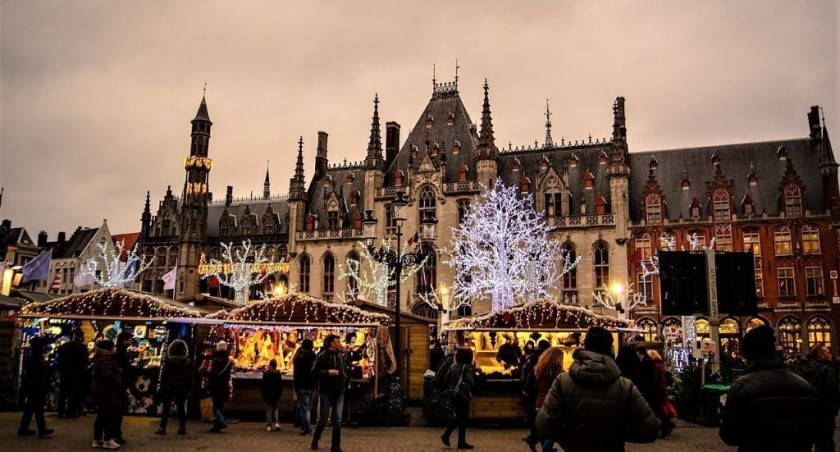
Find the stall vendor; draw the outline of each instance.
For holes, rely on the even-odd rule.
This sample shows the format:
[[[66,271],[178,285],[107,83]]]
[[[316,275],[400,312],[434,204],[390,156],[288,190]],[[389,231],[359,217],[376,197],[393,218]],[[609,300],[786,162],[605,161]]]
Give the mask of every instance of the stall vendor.
[[[516,342],[516,337],[512,334],[506,335],[506,342],[499,347],[498,352],[495,359],[506,369],[517,365],[522,352],[519,346]]]

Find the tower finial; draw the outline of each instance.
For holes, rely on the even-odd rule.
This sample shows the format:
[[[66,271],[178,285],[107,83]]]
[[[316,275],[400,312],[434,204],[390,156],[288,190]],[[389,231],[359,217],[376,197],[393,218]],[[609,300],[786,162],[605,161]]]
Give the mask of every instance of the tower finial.
[[[479,139],[480,145],[490,148],[492,150],[494,147],[494,133],[492,125],[492,119],[490,110],[489,95],[489,85],[486,77],[483,88],[484,90],[484,101],[482,111],[482,116],[479,134]]]
[[[459,77],[458,72],[459,68],[458,61],[456,58],[455,76],[455,88],[457,89]]]
[[[203,93],[203,97],[206,97],[206,94],[207,82],[204,83]]]
[[[433,91],[436,87],[436,65],[437,64],[433,63]]]
[[[545,124],[546,130],[545,147],[553,147],[553,141],[551,135],[551,129],[552,125],[550,120],[551,112],[550,113],[549,101],[550,100],[546,99],[546,114],[545,112],[546,122]]]
[[[379,105],[378,95],[376,92],[374,100],[374,109],[368,146],[366,160],[366,166],[371,167],[376,167],[383,164],[382,147],[380,127],[380,121],[378,113],[378,103]]]

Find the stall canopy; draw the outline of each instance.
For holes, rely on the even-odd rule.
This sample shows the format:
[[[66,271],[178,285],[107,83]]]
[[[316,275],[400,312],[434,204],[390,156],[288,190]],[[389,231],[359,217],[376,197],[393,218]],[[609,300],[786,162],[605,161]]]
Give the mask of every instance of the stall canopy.
[[[369,312],[350,305],[330,303],[302,294],[291,294],[255,302],[230,311],[224,310],[208,315],[208,318],[233,323],[261,323],[291,325],[305,325],[309,324],[322,325],[367,326],[379,326],[388,325],[390,320],[387,315]]]
[[[150,319],[199,318],[207,314],[205,310],[174,301],[139,292],[124,289],[105,288],[87,292],[70,295],[50,301],[24,305],[21,310],[21,317],[40,317],[78,319],[136,319],[141,320]]]
[[[613,317],[600,315],[582,307],[565,305],[551,299],[541,299],[504,310],[479,316],[457,319],[447,324],[446,328],[452,330],[480,330],[484,329],[503,330],[584,330],[594,326],[599,326],[611,330],[632,327],[632,321]]]

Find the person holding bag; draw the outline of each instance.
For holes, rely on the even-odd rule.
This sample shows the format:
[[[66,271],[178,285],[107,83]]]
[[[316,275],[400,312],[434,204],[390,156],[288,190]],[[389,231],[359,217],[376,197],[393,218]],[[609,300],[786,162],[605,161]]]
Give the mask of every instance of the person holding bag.
[[[465,438],[466,430],[469,419],[469,406],[471,398],[471,394],[474,384],[475,368],[472,363],[473,359],[472,349],[467,348],[459,348],[455,353],[454,362],[447,371],[448,392],[450,396],[455,415],[440,438],[444,445],[450,446],[450,437],[453,431],[458,427],[458,449],[474,449],[473,445],[467,443]]]

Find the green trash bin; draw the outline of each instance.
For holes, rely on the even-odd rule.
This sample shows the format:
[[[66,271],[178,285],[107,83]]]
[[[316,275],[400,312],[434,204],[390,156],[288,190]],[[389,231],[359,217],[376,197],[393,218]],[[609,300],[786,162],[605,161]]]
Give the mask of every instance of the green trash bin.
[[[726,395],[730,389],[730,385],[714,384],[708,384],[703,387],[702,394],[702,406],[703,410],[701,416],[703,424],[717,426],[721,424],[720,423],[721,410],[725,402]]]

